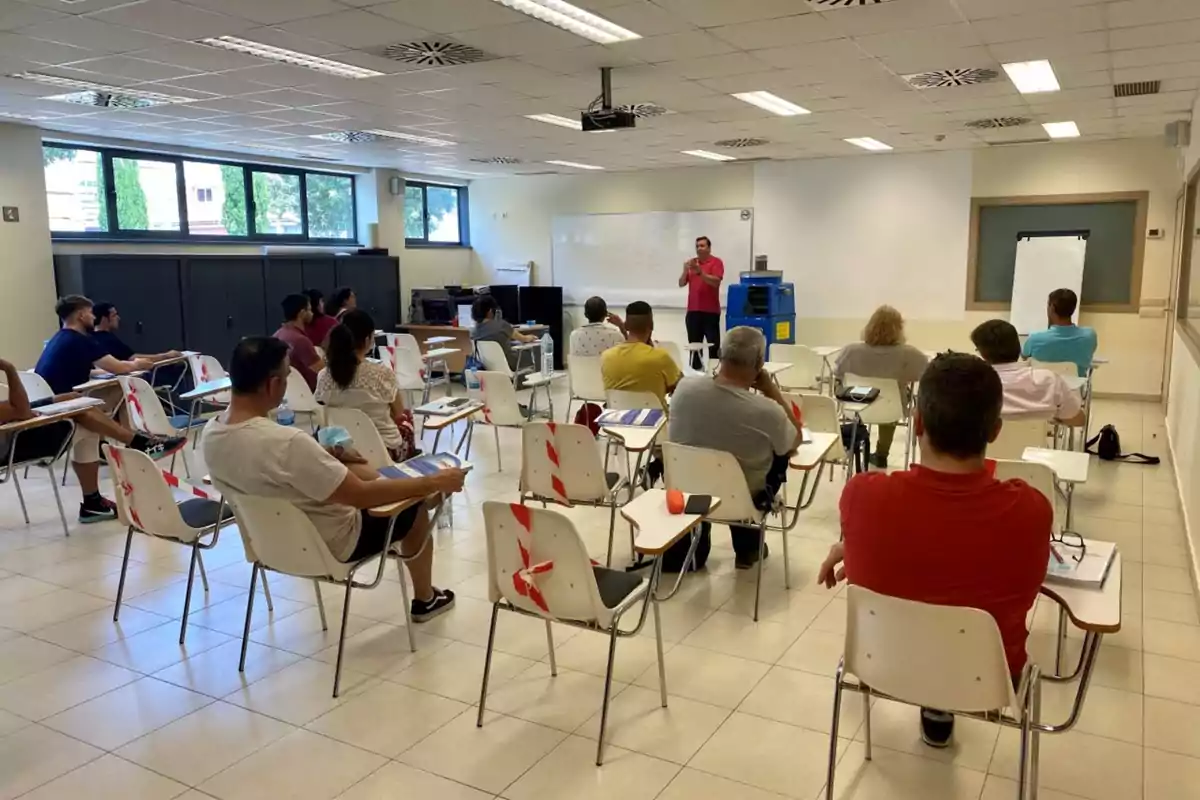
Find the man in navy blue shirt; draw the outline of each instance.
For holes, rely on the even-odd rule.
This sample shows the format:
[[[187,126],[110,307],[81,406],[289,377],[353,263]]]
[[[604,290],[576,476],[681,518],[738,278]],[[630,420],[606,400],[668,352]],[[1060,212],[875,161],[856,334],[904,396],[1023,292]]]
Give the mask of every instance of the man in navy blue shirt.
[[[91,334],[94,324],[93,305],[87,297],[72,295],[59,299],[56,308],[62,327],[48,342],[34,370],[46,381],[55,393],[55,401],[74,396],[73,388],[90,380],[93,368],[116,374],[126,374],[151,368],[153,363],[145,360],[120,360],[107,353]],[[97,409],[76,419],[72,462],[84,496],[78,519],[85,524],[116,517],[115,504],[101,495],[99,489],[99,442],[103,437],[148,453],[155,459],[172,454],[184,446],[186,438],[156,438],[129,430]]]
[[[155,363],[180,357],[181,353],[175,350],[156,354],[138,354],[118,336],[121,318],[118,310],[113,303],[101,302],[94,305],[93,310],[95,325],[92,337],[106,353],[121,361],[145,360]]]

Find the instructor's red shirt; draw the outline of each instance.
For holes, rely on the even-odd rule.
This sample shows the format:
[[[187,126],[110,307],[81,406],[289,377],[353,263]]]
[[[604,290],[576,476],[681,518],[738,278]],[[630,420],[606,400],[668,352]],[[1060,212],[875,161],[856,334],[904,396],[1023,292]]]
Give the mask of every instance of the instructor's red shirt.
[[[689,272],[687,310],[717,313],[721,313],[719,286],[712,286],[705,282],[700,276]],[[711,256],[707,259],[699,261],[698,265],[701,272],[707,275],[723,278],[724,274],[724,266],[721,259]]]
[[[840,504],[847,581],[885,595],[934,604],[972,607],[988,611],[998,622],[1011,674],[1019,674],[1026,661],[1026,616],[1035,601],[1047,569],[1054,512],[1042,493],[1020,480],[998,481],[983,471],[967,475],[944,473],[916,465],[906,472],[858,474],[845,486]]]

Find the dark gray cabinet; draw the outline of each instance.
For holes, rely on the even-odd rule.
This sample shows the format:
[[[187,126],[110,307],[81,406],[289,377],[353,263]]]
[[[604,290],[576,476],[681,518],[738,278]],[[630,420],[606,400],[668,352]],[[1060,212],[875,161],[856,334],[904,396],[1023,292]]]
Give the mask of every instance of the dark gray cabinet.
[[[356,290],[360,307],[372,314],[379,328],[392,331],[400,321],[398,258],[385,256],[191,256],[108,254],[56,255],[55,272],[59,295],[83,294],[97,302],[106,301],[116,304],[122,316],[121,337],[138,352],[156,352],[186,348],[212,355],[226,365],[235,345],[244,336],[270,334],[282,323],[281,301],[286,295],[310,288],[320,289],[328,299],[338,286],[349,285]]]
[[[352,287],[355,291],[359,308],[369,313],[379,330],[392,331],[400,321],[399,296],[399,274],[396,260],[386,256],[357,256],[336,259],[336,272],[338,285]]]
[[[110,302],[116,305],[121,316],[120,337],[137,353],[156,353],[179,348],[184,340],[181,301],[179,259],[166,256],[71,255],[55,257],[55,271],[59,295],[82,294],[97,302]],[[44,313],[53,316],[53,308],[47,308]]]

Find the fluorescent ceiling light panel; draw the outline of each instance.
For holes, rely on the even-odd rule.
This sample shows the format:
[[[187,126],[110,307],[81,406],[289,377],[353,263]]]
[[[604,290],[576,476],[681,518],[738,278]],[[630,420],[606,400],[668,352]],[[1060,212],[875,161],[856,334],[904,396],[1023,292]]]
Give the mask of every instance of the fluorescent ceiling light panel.
[[[873,138],[868,137],[845,138],[843,141],[861,148],[872,151],[886,151],[894,149],[891,146]]]
[[[553,114],[537,114],[533,115],[526,115],[527,120],[528,119],[575,130],[582,130],[582,122],[578,119],[572,119]]]
[[[809,110],[768,92],[764,91],[755,91],[751,92],[737,93],[731,95],[735,98],[780,116],[797,116],[811,113]]]
[[[603,167],[568,161],[558,160],[549,160],[544,163],[555,165],[575,168],[585,170],[603,170]]]
[[[454,141],[417,135],[408,133],[376,129],[368,129],[363,132],[382,137],[400,140],[421,144],[439,147],[452,146],[456,144]]]
[[[1071,138],[1080,136],[1080,132],[1075,122],[1071,121],[1057,122],[1043,123],[1042,126],[1051,138]]]
[[[601,17],[562,0],[495,0],[495,2],[582,37],[601,44],[607,44],[643,38],[638,34],[615,24]]]
[[[1049,60],[1036,60],[1032,61],[1006,63],[1002,65],[1008,76],[1020,93],[1026,94],[1052,92],[1059,91],[1060,86]]]
[[[231,36],[221,36],[201,39],[198,43],[213,47],[242,53],[277,62],[310,69],[320,72],[341,77],[358,79],[381,76],[385,73],[270,45]]]
[[[734,157],[705,150],[689,150],[685,151],[680,151],[684,154],[700,158],[716,161],[720,161],[724,162],[738,160]]]

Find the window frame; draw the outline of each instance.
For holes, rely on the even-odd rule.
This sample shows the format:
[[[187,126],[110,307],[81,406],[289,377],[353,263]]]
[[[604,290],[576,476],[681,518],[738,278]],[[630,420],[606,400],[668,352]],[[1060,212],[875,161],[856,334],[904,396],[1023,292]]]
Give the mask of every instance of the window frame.
[[[1189,314],[1192,308],[1191,295],[1194,285],[1200,281],[1200,274],[1194,274],[1192,270],[1196,240],[1200,238],[1200,215],[1197,210],[1200,205],[1200,163],[1193,168],[1184,185],[1184,208],[1181,232],[1182,240],[1179,250],[1179,270],[1177,276],[1175,306],[1172,323],[1195,358],[1200,361],[1200,319]]]
[[[405,180],[405,194],[400,195],[407,201],[406,195],[408,187],[418,187],[421,192],[423,229],[424,233],[422,237],[408,237],[406,231],[405,246],[411,248],[470,248],[469,223],[469,188],[465,185],[460,185],[427,181]],[[458,219],[459,236],[457,242],[439,242],[429,240],[429,223],[427,190],[431,188],[450,189],[457,191]],[[407,223],[407,208],[403,218]]]
[[[51,241],[115,241],[168,243],[243,244],[296,243],[338,245],[359,245],[358,224],[357,179],[355,174],[266,164],[106,147],[44,139],[41,146],[95,152],[99,154],[105,183],[102,201],[106,209],[109,231],[51,231]],[[180,231],[152,231],[120,230],[117,215],[117,201],[113,167],[113,158],[159,161],[174,163],[176,178],[176,201],[179,213]],[[247,235],[194,235],[189,232],[188,197],[184,162],[200,163],[234,167],[242,170],[244,183]],[[259,233],[255,227],[255,204],[253,194],[252,176],[254,172],[294,175],[299,178],[300,208],[302,231],[298,234],[281,234]],[[350,179],[351,206],[355,229],[349,238],[309,237],[307,185],[307,175],[320,175]]]

